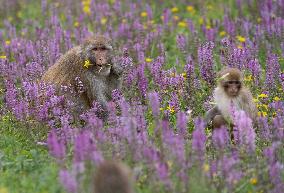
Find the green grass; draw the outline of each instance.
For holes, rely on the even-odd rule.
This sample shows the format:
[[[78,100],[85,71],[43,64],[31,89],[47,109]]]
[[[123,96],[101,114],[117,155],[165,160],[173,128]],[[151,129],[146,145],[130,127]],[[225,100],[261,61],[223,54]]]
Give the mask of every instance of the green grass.
[[[41,145],[37,145],[35,140],[45,137],[47,132],[39,129],[35,130],[14,120],[11,116],[3,116],[0,121],[0,192],[2,193],[6,192],[13,193],[45,193],[49,192],[56,193],[64,192],[63,189],[59,183],[57,175],[58,173],[58,168],[54,159],[50,157],[47,148]]]

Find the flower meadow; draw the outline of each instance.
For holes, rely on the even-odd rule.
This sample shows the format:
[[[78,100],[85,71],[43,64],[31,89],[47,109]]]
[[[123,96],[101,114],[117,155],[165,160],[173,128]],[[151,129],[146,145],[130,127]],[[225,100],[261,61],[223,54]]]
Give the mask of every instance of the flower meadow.
[[[111,0],[107,1],[97,0],[50,0],[32,1],[2,0],[0,7],[0,77],[1,123],[9,123],[9,130],[14,129],[18,134],[25,126],[28,140],[35,144],[34,148],[42,148],[52,167],[57,167],[56,176],[51,182],[41,178],[42,183],[59,184],[62,188],[55,192],[65,192],[76,193],[93,191],[93,173],[103,160],[120,160],[132,169],[135,180],[135,190],[140,193],[161,192],[177,193],[198,192],[236,192],[279,193],[284,191],[284,101],[284,0],[190,1],[181,0],[176,2],[164,0],[150,1]],[[116,55],[124,68],[123,85],[122,90],[113,90],[113,100],[107,105],[111,115],[105,123],[95,115],[96,106],[81,115],[82,122],[73,122],[71,114],[72,103],[66,100],[64,96],[57,96],[54,87],[45,85],[39,82],[41,76],[62,55],[72,47],[80,44],[87,37],[96,34],[103,34],[112,38],[115,43]],[[216,75],[224,66],[237,67],[244,73],[244,84],[252,91],[258,110],[257,124],[253,125],[249,117],[243,112],[235,112],[234,117],[237,123],[234,129],[237,133],[235,141],[231,140],[228,128],[213,130],[203,122],[204,113],[214,105],[212,94],[217,82]],[[0,193],[13,192],[51,192],[32,188],[20,191],[0,181]],[[0,148],[0,173],[4,172],[10,168],[1,163],[5,155]],[[0,128],[1,135],[5,134],[4,128]]]

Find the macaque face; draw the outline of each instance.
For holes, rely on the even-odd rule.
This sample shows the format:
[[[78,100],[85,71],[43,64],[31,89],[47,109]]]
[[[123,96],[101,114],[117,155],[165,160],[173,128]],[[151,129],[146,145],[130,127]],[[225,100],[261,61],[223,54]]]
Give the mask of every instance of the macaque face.
[[[239,90],[240,92],[241,86],[242,86],[240,81],[238,80],[229,80],[227,81],[226,81],[222,84],[226,93],[229,97],[235,97],[239,95]]]
[[[96,37],[96,38],[88,40],[86,44],[87,44],[87,58],[93,66],[93,69],[97,72],[101,74],[105,74],[109,73],[112,65],[113,49],[111,44],[111,40],[102,36],[101,36]]]
[[[91,57],[93,56],[94,57],[93,60],[95,60],[90,62],[92,62],[98,66],[101,67],[105,66],[111,63],[111,54],[110,54],[112,50],[111,50],[112,48],[110,46],[100,45],[99,46],[95,45],[94,46],[91,51],[92,52]]]

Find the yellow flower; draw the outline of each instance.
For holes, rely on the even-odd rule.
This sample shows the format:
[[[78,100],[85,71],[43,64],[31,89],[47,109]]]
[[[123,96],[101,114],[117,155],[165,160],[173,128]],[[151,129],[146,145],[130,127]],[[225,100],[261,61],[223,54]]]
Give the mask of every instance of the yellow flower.
[[[259,16],[257,19],[257,23],[261,23],[262,20]]]
[[[82,2],[83,6],[88,5],[90,5],[91,1],[92,0],[83,0]]]
[[[199,24],[203,25],[202,24],[204,23],[204,19],[203,18],[199,18]]]
[[[267,112],[263,111],[259,111],[258,114],[258,116],[266,117],[267,116]]]
[[[170,104],[167,108],[167,109],[170,113],[174,113],[175,111],[174,107],[171,107]]]
[[[89,15],[91,14],[90,3],[91,5],[91,0],[85,0],[83,1],[82,2],[83,8],[83,12]]]
[[[227,34],[226,31],[222,31],[218,34],[222,37],[225,36]]]
[[[205,163],[203,166],[203,171],[206,173],[209,171],[210,167],[209,165]]]
[[[246,41],[246,38],[241,36],[236,36],[237,40],[242,43]]]
[[[256,98],[253,98],[253,102],[258,103],[260,101]]]
[[[176,77],[176,73],[174,72],[173,72],[169,75],[172,77]]]
[[[175,15],[174,17],[173,15],[173,17],[175,21],[179,20],[179,17]]]
[[[237,48],[239,49],[243,49],[243,46],[242,45],[238,45]]]
[[[22,18],[23,15],[21,11],[19,11],[18,13],[17,11],[17,16],[18,18]]]
[[[0,59],[4,59],[8,58],[4,55],[2,55],[1,57],[0,55]]]
[[[102,25],[105,25],[107,21],[107,18],[106,17],[102,17],[100,22],[101,22]]]
[[[74,23],[74,27],[78,27],[79,26],[79,22],[77,21],[75,22]]]
[[[257,96],[260,98],[265,98],[269,97],[265,94],[263,93]]]
[[[84,12],[89,15],[90,13],[91,15],[90,7],[88,6],[84,6],[83,8],[83,12]]]
[[[169,169],[171,169],[173,165],[173,162],[171,161],[167,161],[167,166],[168,164]]]
[[[211,27],[208,23],[208,25],[206,25],[206,29],[211,29]]]
[[[147,17],[147,12],[143,11],[145,12],[141,12],[140,15],[142,17]]]
[[[176,7],[174,7],[171,9],[172,13],[176,13],[180,10]]]
[[[186,8],[188,12],[194,12],[195,11],[193,6],[187,6],[187,8]]]
[[[282,100],[277,96],[272,99],[275,101],[277,101]]]
[[[59,7],[61,5],[59,4],[61,3],[57,2],[53,4],[56,6],[54,7]]]
[[[0,193],[8,193],[8,189],[5,187],[0,187]]]
[[[183,78],[186,79],[187,76],[186,73],[182,73]]]
[[[257,178],[251,178],[250,180],[250,184],[254,185],[257,184],[258,181]]]
[[[145,61],[148,62],[152,62],[152,59],[150,58],[146,58]]]
[[[261,106],[264,107],[267,111],[268,109],[268,105],[264,104]]]
[[[6,40],[5,43],[6,45],[10,45],[11,44],[10,40]]]
[[[178,22],[178,26],[181,27],[186,27],[187,25],[187,23],[183,21],[179,21],[181,22]]]
[[[210,10],[214,9],[213,8],[213,6],[211,5],[207,5],[207,9]]]
[[[276,117],[277,115],[277,113],[275,112],[273,112],[272,117]]]
[[[92,65],[89,60],[85,60],[84,67],[86,68],[90,68],[88,67]]]
[[[244,79],[244,80],[249,82],[252,81],[252,75],[248,75],[250,76],[246,76]]]
[[[160,112],[161,111],[165,110],[163,108],[159,108]]]

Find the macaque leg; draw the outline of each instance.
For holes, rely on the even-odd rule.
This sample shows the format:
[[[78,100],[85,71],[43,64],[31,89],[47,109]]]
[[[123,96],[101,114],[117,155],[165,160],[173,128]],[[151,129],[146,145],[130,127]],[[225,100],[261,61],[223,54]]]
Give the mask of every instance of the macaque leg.
[[[213,128],[214,129],[218,129],[222,127],[222,126],[226,126],[229,130],[231,140],[234,141],[234,137],[233,130],[234,125],[231,122],[231,124],[226,121],[222,115],[216,115],[213,120],[212,122]]]
[[[213,119],[212,121],[213,129],[220,128],[222,127],[220,126],[226,126],[226,124],[227,124],[225,119],[224,119],[222,115],[216,115]]]

